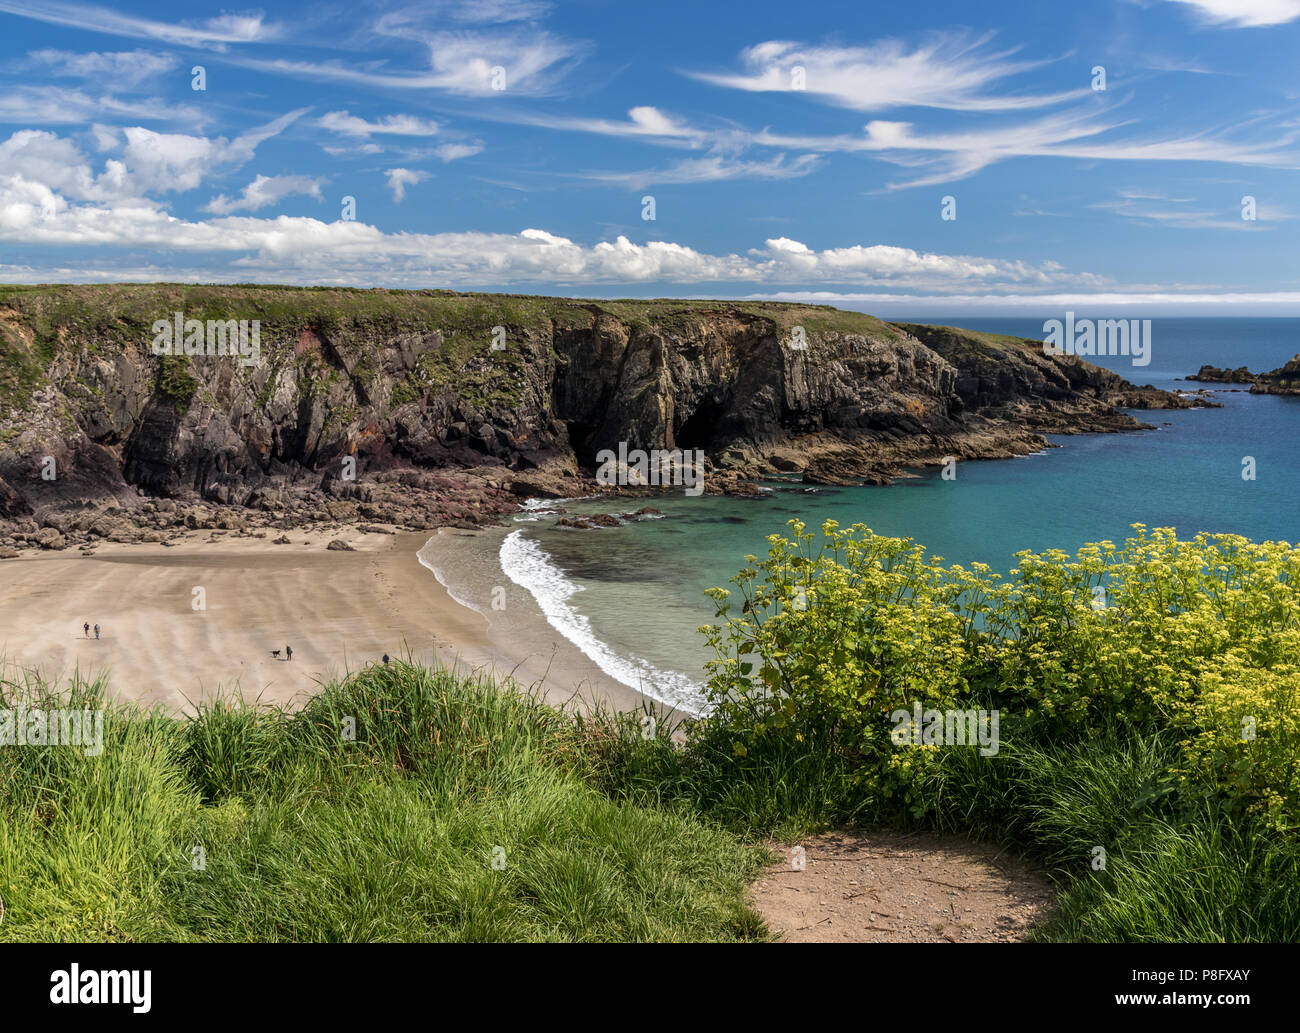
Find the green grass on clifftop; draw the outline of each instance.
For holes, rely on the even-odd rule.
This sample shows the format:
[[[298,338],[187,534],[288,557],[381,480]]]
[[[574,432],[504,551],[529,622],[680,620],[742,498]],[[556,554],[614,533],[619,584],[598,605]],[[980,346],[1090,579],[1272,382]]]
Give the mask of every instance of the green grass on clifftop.
[[[701,325],[705,316],[757,321],[784,338],[796,324],[811,334],[854,333],[885,340],[899,339],[900,331],[873,317],[828,307],[782,303],[663,299],[590,300],[528,295],[462,293],[440,290],[409,291],[378,288],[304,287],[269,285],[190,285],[161,283],[92,285],[0,285],[0,409],[23,410],[59,356],[73,352],[108,357],[129,350],[145,351],[151,344],[153,323],[182,311],[189,320],[260,320],[263,351],[275,365],[277,352],[292,355],[299,333],[307,329],[326,338],[346,337],[364,352],[374,343],[408,334],[442,333],[445,345],[422,362],[419,381],[396,386],[401,400],[415,400],[422,387],[466,384],[486,402],[514,403],[508,386],[518,382],[517,370],[500,371],[484,363],[494,327],[505,326],[509,339],[546,337],[552,330],[588,328],[598,313],[625,323],[632,331],[684,334]],[[470,383],[477,377],[503,382],[505,389]],[[358,353],[359,379],[365,380],[364,354]]]
[[[91,758],[73,746],[0,748],[0,894],[6,906],[0,941],[296,941],[737,940],[764,936],[761,923],[745,904],[745,883],[765,856],[694,816],[612,800],[594,787],[576,721],[517,692],[478,679],[399,663],[371,667],[326,690],[295,715],[216,704],[202,708],[192,723],[122,707],[109,710],[103,755]],[[100,706],[107,685],[78,683],[64,697],[63,706]]]

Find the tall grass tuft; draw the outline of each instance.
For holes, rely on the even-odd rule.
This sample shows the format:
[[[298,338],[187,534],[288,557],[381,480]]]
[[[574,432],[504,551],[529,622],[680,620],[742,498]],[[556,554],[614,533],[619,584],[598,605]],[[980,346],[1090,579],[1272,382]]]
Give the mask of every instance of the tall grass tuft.
[[[7,908],[0,939],[39,941],[156,940],[276,941],[395,940],[728,940],[762,938],[766,930],[746,904],[745,887],[765,855],[697,817],[611,798],[591,783],[580,722],[513,687],[452,670],[398,663],[371,666],[324,689],[299,713],[250,708],[229,699],[199,706],[190,722],[119,706],[107,712],[105,751],[97,758],[64,746],[0,748],[0,890]],[[57,693],[42,686],[6,686],[4,698],[23,692],[50,705],[103,705],[106,685],[76,682]]]

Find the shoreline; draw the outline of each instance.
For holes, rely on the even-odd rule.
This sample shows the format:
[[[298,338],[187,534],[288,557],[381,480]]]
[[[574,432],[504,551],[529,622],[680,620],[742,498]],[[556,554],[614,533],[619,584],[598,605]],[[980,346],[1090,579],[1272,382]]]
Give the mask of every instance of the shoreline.
[[[194,703],[237,691],[247,701],[297,707],[329,680],[377,661],[384,655],[482,669],[536,691],[549,703],[631,710],[655,701],[609,677],[544,621],[522,588],[510,603],[515,626],[507,639],[484,615],[456,600],[418,556],[436,532],[381,533],[354,529],[289,531],[290,545],[244,536],[205,541],[195,532],[172,545],[103,543],[90,555],[66,552],[33,552],[5,561],[6,580],[0,586],[0,678],[21,683],[27,671],[63,686],[75,671],[88,678],[107,671],[111,697],[186,714]],[[103,638],[84,637],[82,622],[103,625]],[[327,550],[327,543],[341,537],[352,551]],[[531,647],[520,657],[521,627]],[[284,659],[284,646],[293,646],[293,661]]]
[[[632,643],[611,644],[593,623],[593,616],[574,601],[583,590],[526,530],[527,523],[475,531],[441,529],[419,552],[420,563],[432,572],[454,600],[481,616],[488,627],[488,638],[501,654],[511,658],[557,657],[571,669],[578,663],[583,679],[604,686],[607,698],[631,692],[636,699],[652,699],[660,711],[699,716],[703,709],[702,680],[647,660]]]
[[[265,531],[170,528],[164,543],[98,540],[93,546],[23,549],[0,566],[11,575],[0,587],[0,680],[21,682],[24,671],[38,670],[48,681],[63,684],[76,670],[88,678],[108,670],[111,697],[185,713],[191,703],[236,691],[246,700],[295,707],[320,690],[321,684],[378,660],[381,654],[476,669],[536,690],[549,703],[631,710],[649,706],[662,715],[691,713],[627,684],[551,621],[531,592],[504,573],[493,548],[493,581],[506,593],[506,614],[494,614],[490,597],[467,599],[464,579],[449,577],[423,553],[445,537],[476,539],[504,540],[519,524],[449,525],[422,530],[364,523],[318,525]],[[583,501],[628,505],[655,499],[657,492],[609,490],[575,497],[520,499],[512,516]],[[1062,446],[1044,436],[1042,449],[987,459],[1029,458]],[[104,639],[83,638],[82,621],[104,625]],[[772,489],[753,484],[743,498],[764,499]],[[296,653],[292,663],[270,655],[289,643]],[[924,465],[898,470],[896,481],[915,479]],[[203,588],[206,610],[193,610],[195,589]],[[780,484],[799,475],[776,473],[763,480]],[[326,548],[336,538],[348,543],[348,551]]]

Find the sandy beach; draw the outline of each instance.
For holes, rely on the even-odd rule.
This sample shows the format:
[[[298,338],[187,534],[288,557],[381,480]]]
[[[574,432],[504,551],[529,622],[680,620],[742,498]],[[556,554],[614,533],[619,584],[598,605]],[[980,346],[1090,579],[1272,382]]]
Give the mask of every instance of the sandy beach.
[[[51,681],[108,671],[114,697],[185,713],[189,703],[236,690],[246,699],[297,706],[324,682],[390,654],[491,669],[537,689],[552,703],[604,701],[618,709],[638,708],[645,697],[601,672],[588,658],[549,627],[526,593],[512,592],[509,619],[494,621],[454,600],[416,556],[430,534],[303,530],[287,532],[289,545],[251,537],[221,537],[199,532],[176,538],[174,546],[101,543],[90,556],[75,552],[30,553],[0,563],[0,655],[5,679],[20,680],[24,671],[37,671]],[[328,542],[340,537],[356,551],[327,551]],[[102,638],[84,637],[84,622],[102,625]],[[285,660],[285,645],[293,646],[293,661]]]

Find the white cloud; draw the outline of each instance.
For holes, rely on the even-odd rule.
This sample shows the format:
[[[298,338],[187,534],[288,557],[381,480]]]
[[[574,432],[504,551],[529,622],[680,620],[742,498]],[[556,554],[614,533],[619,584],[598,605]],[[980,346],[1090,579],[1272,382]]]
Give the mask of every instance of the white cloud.
[[[1217,199],[1217,207],[1209,207],[1194,197],[1176,197],[1144,190],[1119,190],[1116,199],[1095,202],[1089,207],[1141,222],[1174,228],[1198,229],[1265,230],[1276,228],[1278,223],[1293,220],[1296,216],[1281,205],[1260,203],[1256,205],[1254,220],[1242,220],[1238,191]]]
[[[282,130],[304,112],[298,110],[232,139],[161,133],[137,126],[122,129],[96,124],[92,131],[99,150],[120,155],[106,160],[102,172],[97,173],[76,144],[47,130],[19,130],[0,143],[0,172],[49,189],[75,201],[130,201],[133,206],[157,207],[155,202],[142,200],[145,194],[192,190],[211,174],[239,168],[254,156],[258,144]],[[307,177],[282,177],[288,181],[301,181]]]
[[[324,151],[334,157],[354,157],[360,155],[372,155],[381,153],[385,150],[381,145],[374,143],[343,146],[321,145]]]
[[[457,160],[473,156],[482,152],[484,148],[481,142],[473,143],[449,143],[440,145],[434,149],[435,155],[441,160],[448,163]]]
[[[735,130],[719,133],[697,129],[649,105],[630,109],[626,121],[609,118],[588,118],[521,112],[495,104],[488,108],[479,108],[473,116],[491,122],[501,122],[514,126],[533,126],[539,129],[553,129],[565,133],[589,133],[601,136],[622,136],[626,138],[640,139],[666,147],[701,147],[707,143],[717,143],[726,135],[735,134]]]
[[[449,93],[476,96],[522,96],[543,94],[553,89],[564,68],[586,49],[582,44],[557,37],[544,31],[514,34],[467,32],[439,32],[428,38],[429,71],[387,71],[341,63],[235,57],[227,58],[229,63],[266,72],[304,79],[351,84],[383,89],[442,90]],[[504,69],[504,90],[495,87],[497,67]]]
[[[689,134],[689,129],[669,116],[650,106],[638,106],[630,109],[628,113],[631,122],[638,132],[648,135],[676,136]]]
[[[871,153],[902,166],[924,170],[922,174],[903,183],[890,184],[891,189],[953,182],[998,162],[1015,157],[1046,157],[1097,160],[1208,162],[1283,168],[1300,167],[1300,156],[1294,148],[1297,131],[1272,128],[1266,138],[1258,142],[1238,142],[1226,133],[1206,131],[1161,139],[1114,138],[1114,134],[1129,127],[1126,122],[1067,112],[1016,125],[951,132],[919,133],[911,123],[877,120],[867,123],[862,136],[814,137],[791,136],[764,131],[753,138],[755,143],[773,147],[791,147],[820,152],[848,152]]]
[[[430,62],[434,73],[449,91],[470,94],[489,94],[524,89],[530,91],[543,90],[549,87],[547,73],[555,66],[576,56],[582,50],[579,46],[544,32],[513,36],[486,36],[474,33],[439,33],[429,42]],[[504,90],[493,87],[497,68],[504,69]]]
[[[0,174],[0,240],[29,245],[152,248],[206,255],[209,261],[224,261],[228,276],[294,278],[301,282],[426,284],[431,281],[462,285],[749,282],[757,284],[816,283],[956,288],[965,285],[1001,284],[1040,290],[1058,284],[1097,286],[1100,279],[1087,273],[1069,273],[1054,262],[1034,264],[973,256],[934,254],[881,244],[815,250],[798,241],[776,237],[744,254],[711,255],[669,240],[635,243],[624,236],[587,246],[537,228],[517,233],[388,233],[358,221],[323,222],[315,218],[229,216],[203,221],[182,220],[145,201],[75,203],[50,186],[17,173]],[[399,175],[395,188],[417,180]]]
[[[629,110],[627,120],[547,115],[496,108],[495,104],[492,109],[483,109],[475,113],[476,117],[491,121],[549,129],[628,138],[639,138],[671,146],[698,146],[717,138],[720,134],[694,128],[652,106],[638,106]]]
[[[34,183],[38,183],[78,200],[108,200],[123,197],[126,170],[120,162],[109,161],[106,172],[97,177],[86,158],[73,142],[44,130],[21,130],[0,144],[0,169]]]
[[[223,138],[212,139],[184,134],[166,134],[140,127],[125,128],[124,164],[128,167],[140,193],[177,191],[182,192],[197,187],[222,159],[229,143]]]
[[[550,12],[552,4],[543,0],[427,0],[418,6],[384,14],[377,22],[376,31],[390,35],[406,36],[418,28],[423,20],[441,22],[449,20],[467,24],[501,24],[513,22],[538,20]]]
[[[50,49],[31,52],[28,56],[28,67],[38,66],[46,68],[54,75],[90,80],[119,89],[133,88],[148,80],[156,78],[179,67],[179,60],[175,55],[139,50],[123,52],[96,52],[80,53]]]
[[[386,171],[389,189],[392,191],[394,203],[399,203],[405,199],[407,186],[418,184],[430,178],[430,174],[424,171],[395,168]]]
[[[1230,311],[1253,315],[1300,315],[1300,291],[1257,291],[1153,290],[1140,288],[1128,291],[993,294],[989,293],[915,294],[882,292],[788,291],[748,294],[740,300],[777,301],[850,307],[896,320],[945,316],[966,316],[978,312],[986,315],[1004,313],[1020,317],[1057,318],[1065,311],[1088,313],[1140,312],[1147,316],[1178,315],[1210,315]]]
[[[259,175],[246,186],[239,197],[232,199],[222,195],[217,196],[205,206],[205,210],[218,215],[227,215],[240,210],[256,210],[275,203],[288,196],[307,195],[321,199],[321,187],[324,182],[322,178],[297,175],[273,176]]]
[[[1194,7],[1204,20],[1217,24],[1225,24],[1231,27],[1258,27],[1284,24],[1300,18],[1300,0],[1173,0],[1173,1]]]
[[[1088,93],[1086,89],[1054,94],[989,94],[989,88],[1002,80],[1039,67],[1042,62],[1012,61],[1013,50],[994,52],[986,48],[990,37],[973,38],[942,32],[909,49],[902,41],[887,39],[862,47],[820,47],[785,41],[768,41],[745,49],[739,56],[747,74],[686,73],[693,77],[720,86],[754,92],[793,92],[795,68],[804,69],[804,92],[823,98],[836,105],[863,111],[913,106],[972,111],[1004,111],[1046,106]]]
[[[94,123],[91,128],[92,134],[95,138],[97,149],[101,151],[111,151],[117,149],[121,143],[121,139],[119,135],[119,130],[115,127]]]
[[[769,160],[738,160],[719,155],[713,155],[677,162],[664,169],[627,172],[596,172],[583,174],[583,178],[639,189],[647,186],[739,179],[789,179],[804,176],[814,171],[821,159],[817,155],[805,154],[788,161],[783,153]]]
[[[411,115],[401,114],[386,116],[375,122],[369,122],[362,118],[350,115],[347,110],[327,112],[317,123],[322,127],[342,134],[364,138],[374,134],[409,136],[421,136],[434,135],[439,132],[439,124],[431,120],[423,120]]]
[[[107,94],[91,96],[81,91],[47,85],[42,87],[22,86],[5,89],[0,95],[0,123],[31,125],[35,123],[45,125],[81,124],[115,118],[151,121],[170,121],[202,125],[206,119],[200,109],[191,105],[173,105],[156,98],[145,98],[126,100]]]
[[[275,38],[280,34],[276,28],[264,24],[261,13],[242,15],[225,14],[207,19],[198,25],[179,25],[119,13],[101,6],[50,0],[27,2],[23,0],[0,0],[0,12],[65,26],[81,31],[91,31],[132,38],[151,39],[182,46],[223,48],[226,44],[256,42]]]
[[[180,134],[163,134],[141,127],[131,127],[123,130],[126,141],[122,159],[139,193],[185,191],[195,188],[213,172],[237,168],[249,161],[261,143],[281,132],[309,110],[299,109],[229,140],[224,137],[211,138]]]
[[[773,301],[837,306],[902,321],[969,316],[978,313],[988,318],[1004,315],[1022,318],[1059,318],[1064,311],[1103,313],[1127,312],[1145,317],[1238,314],[1254,316],[1281,315],[1293,317],[1300,315],[1300,291],[1264,291],[1260,292],[1139,289],[1123,292],[913,294],[886,291],[848,292],[823,290],[773,291],[738,294],[722,291],[680,297],[704,300]],[[183,282],[187,283],[244,282],[249,274],[243,269],[228,273],[215,273],[210,267],[183,267],[171,262],[165,266],[147,263],[99,265],[33,265],[0,264],[0,280],[11,283]],[[354,286],[357,280],[324,274],[292,277],[281,282]],[[385,284],[426,287],[428,274],[396,275],[384,279]],[[588,296],[598,297],[607,292],[591,291]]]

